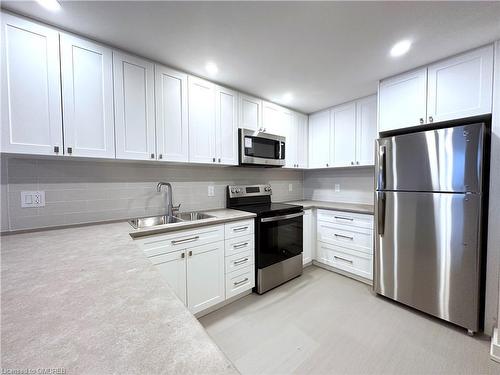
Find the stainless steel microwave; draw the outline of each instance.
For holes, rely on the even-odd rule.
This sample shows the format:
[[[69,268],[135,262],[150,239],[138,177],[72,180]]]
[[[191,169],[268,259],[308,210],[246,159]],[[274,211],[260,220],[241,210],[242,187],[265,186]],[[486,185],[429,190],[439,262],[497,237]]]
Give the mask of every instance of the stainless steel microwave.
[[[285,165],[285,137],[271,134],[264,133],[247,129],[239,129],[239,164],[243,166],[281,167]]]

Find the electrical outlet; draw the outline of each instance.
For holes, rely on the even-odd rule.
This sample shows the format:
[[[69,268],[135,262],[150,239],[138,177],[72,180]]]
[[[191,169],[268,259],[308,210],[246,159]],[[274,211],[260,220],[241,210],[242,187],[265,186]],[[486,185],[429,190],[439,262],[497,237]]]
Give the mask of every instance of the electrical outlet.
[[[213,185],[209,185],[208,188],[208,197],[213,197],[215,194],[215,187]]]
[[[340,192],[340,184],[336,184],[334,185],[335,191],[336,192]]]
[[[290,183],[288,186],[289,193],[290,192],[294,191],[293,190],[293,184]]]
[[[45,191],[21,191],[21,207],[23,208],[45,207]]]

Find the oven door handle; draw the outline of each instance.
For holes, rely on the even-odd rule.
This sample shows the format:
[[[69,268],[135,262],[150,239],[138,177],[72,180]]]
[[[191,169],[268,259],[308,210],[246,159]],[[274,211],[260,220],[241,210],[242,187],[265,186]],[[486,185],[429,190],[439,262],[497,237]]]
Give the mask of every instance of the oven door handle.
[[[289,219],[301,216],[305,215],[304,214],[303,210],[302,212],[293,214],[283,215],[271,217],[261,218],[261,222],[263,223],[268,222],[272,222],[276,221]]]

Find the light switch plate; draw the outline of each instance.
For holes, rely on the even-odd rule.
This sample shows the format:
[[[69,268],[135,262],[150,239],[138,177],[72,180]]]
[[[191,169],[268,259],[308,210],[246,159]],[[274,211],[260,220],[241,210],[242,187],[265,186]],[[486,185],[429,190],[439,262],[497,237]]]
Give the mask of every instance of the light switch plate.
[[[21,191],[21,207],[23,208],[45,207],[45,191]]]
[[[213,197],[215,194],[215,187],[213,185],[209,185],[208,188],[208,197]]]
[[[334,185],[335,191],[336,192],[340,192],[340,184],[336,184]]]
[[[290,192],[294,191],[293,190],[293,184],[290,183],[288,186],[289,193]]]

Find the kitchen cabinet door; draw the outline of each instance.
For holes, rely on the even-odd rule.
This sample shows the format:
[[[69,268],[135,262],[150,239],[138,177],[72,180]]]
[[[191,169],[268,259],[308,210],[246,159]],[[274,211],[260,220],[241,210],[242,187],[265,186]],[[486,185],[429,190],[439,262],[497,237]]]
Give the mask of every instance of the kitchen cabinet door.
[[[375,144],[375,140],[377,137],[377,96],[373,95],[359,100],[356,103],[356,165],[374,165]]]
[[[212,306],[225,300],[225,280],[224,241],[204,245],[192,248],[187,250],[187,273],[188,307],[193,314]]]
[[[296,113],[295,118],[297,131],[296,136],[297,162],[298,168],[302,168],[304,169],[308,167],[308,116],[300,113]]]
[[[330,121],[330,111],[328,110],[323,111],[312,114],[309,118],[309,168],[323,168],[331,166],[330,155],[330,140],[331,136]]]
[[[115,158],[114,115],[113,110],[113,88],[112,51],[108,48],[99,44],[77,37],[66,34],[60,34],[62,92],[65,154],[73,156],[111,158]]]
[[[115,110],[116,158],[140,160],[155,159],[155,124],[154,101],[154,64],[146,60],[133,56],[113,51],[114,98]]]
[[[314,248],[313,231],[315,230],[315,226],[313,226],[313,216],[312,209],[304,209],[303,224],[303,264],[305,265],[312,262],[313,258]]]
[[[379,84],[379,104],[378,108],[379,124],[379,131],[381,132],[420,125],[425,123],[426,114],[427,82],[427,68],[422,68],[416,70],[383,80]]]
[[[180,250],[178,251],[172,252],[155,256],[149,258],[155,266],[169,286],[181,301],[185,304],[187,300],[186,295],[187,280],[186,279],[186,250]]]
[[[238,97],[239,97],[239,128],[248,129],[258,131],[262,128],[262,102],[260,99],[253,97],[240,93]]]
[[[350,166],[355,164],[356,154],[356,106],[354,102],[335,107],[331,109],[331,126],[333,129],[333,141],[331,144],[333,148],[331,151],[331,155],[333,155],[333,162],[334,166],[339,167]]]
[[[286,136],[287,132],[286,128],[286,124],[288,120],[288,117],[285,117],[285,113],[290,112],[283,108],[273,103],[262,101],[262,122],[263,132],[282,136]]]
[[[283,126],[286,131],[285,136],[285,167],[290,168],[297,168],[298,166],[297,160],[298,156],[297,149],[298,141],[297,137],[298,137],[297,121],[296,114],[290,111],[288,111],[283,113]]]
[[[212,164],[216,162],[216,132],[215,109],[215,85],[208,81],[193,76],[189,76],[188,80],[189,84],[188,94],[189,100],[189,161],[196,163],[208,163]]]
[[[156,147],[158,160],[168,161],[187,162],[189,157],[188,140],[188,92],[187,82],[188,78],[186,74],[165,67],[160,65],[155,65],[155,89],[156,111]]]
[[[57,31],[9,14],[1,13],[2,36],[1,41],[1,140],[1,152],[48,155],[57,155],[63,153],[63,146],[60,78],[59,35]]]
[[[493,81],[493,45],[489,45],[433,64],[428,67],[428,86],[427,123],[450,120],[491,113],[492,109]]]
[[[216,107],[215,111],[216,119],[216,133],[217,155],[217,163],[228,165],[238,165],[238,127],[237,123],[238,119],[238,93],[220,86],[216,88]]]

